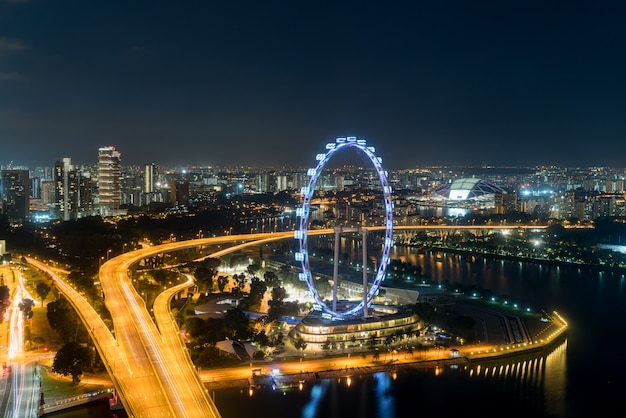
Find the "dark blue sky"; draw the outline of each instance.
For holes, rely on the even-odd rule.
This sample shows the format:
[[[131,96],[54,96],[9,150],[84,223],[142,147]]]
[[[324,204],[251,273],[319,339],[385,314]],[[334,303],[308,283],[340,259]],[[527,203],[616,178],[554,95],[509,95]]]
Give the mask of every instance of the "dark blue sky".
[[[626,140],[626,6],[617,1],[378,1],[126,1],[0,0],[0,164],[52,165],[56,158],[71,157],[74,163],[95,163],[98,146],[114,145],[121,151],[123,164],[290,165],[314,166],[315,154],[336,137],[350,135],[366,138],[389,170],[428,165],[497,165],[626,166],[623,154]]]

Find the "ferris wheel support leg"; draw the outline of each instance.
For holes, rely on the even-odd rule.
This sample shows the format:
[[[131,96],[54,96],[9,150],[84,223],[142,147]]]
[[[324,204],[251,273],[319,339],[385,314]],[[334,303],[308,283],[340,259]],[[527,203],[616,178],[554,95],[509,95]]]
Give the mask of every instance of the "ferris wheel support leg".
[[[361,229],[362,239],[362,257],[363,279],[363,316],[364,318],[368,317],[368,306],[367,299],[368,289],[367,285],[368,281],[367,276],[367,241],[366,243],[367,230],[364,228]]]
[[[341,241],[340,238],[341,228],[336,226],[335,231],[334,259],[333,282],[332,308],[335,313],[337,310],[337,298],[338,276],[338,269],[339,249]]]

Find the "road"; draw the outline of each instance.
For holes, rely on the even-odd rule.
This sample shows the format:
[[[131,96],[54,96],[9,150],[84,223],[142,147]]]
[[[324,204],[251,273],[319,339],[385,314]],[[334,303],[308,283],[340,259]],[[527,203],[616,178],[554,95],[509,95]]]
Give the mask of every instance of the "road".
[[[161,295],[159,303],[154,305],[156,321],[160,324],[161,332],[152,319],[141,296],[134,289],[128,273],[130,267],[141,260],[158,254],[197,246],[260,240],[268,237],[264,233],[250,235],[217,237],[165,244],[126,253],[106,262],[101,268],[99,276],[107,307],[112,317],[115,335],[111,333],[95,311],[85,299],[44,263],[32,258],[27,258],[27,262],[48,273],[59,289],[71,302],[85,324],[105,364],[127,413],[132,417],[221,417],[198,375],[180,339],[177,328],[172,320],[168,301],[176,292],[194,284],[191,280]],[[272,239],[283,239],[292,235],[292,233],[276,233]]]
[[[127,413],[132,417],[221,417],[193,365],[179,335],[178,330],[169,311],[169,300],[179,291],[193,284],[190,277],[187,282],[165,292],[154,305],[155,322],[152,320],[144,301],[134,288],[128,273],[131,267],[143,259],[164,253],[200,246],[223,244],[238,244],[210,255],[218,257],[237,250],[242,245],[251,245],[294,237],[293,232],[273,232],[205,238],[164,244],[125,253],[106,262],[100,269],[99,276],[107,307],[112,317],[115,335],[111,333],[97,313],[82,296],[60,278],[52,268],[34,258],[26,258],[29,263],[48,273],[59,289],[71,302],[85,324],[105,364]],[[396,229],[464,229],[458,226],[411,226]],[[333,229],[307,231],[309,236],[334,233]],[[467,229],[517,229],[513,226],[505,226],[473,227]],[[384,230],[384,227],[372,227],[368,230]]]
[[[7,374],[3,376],[0,386],[4,386],[0,402],[0,409],[3,417],[14,417],[35,418],[39,416],[39,405],[41,384],[39,374],[39,366],[36,360],[25,358],[24,347],[24,314],[19,307],[20,302],[24,299],[34,300],[25,288],[21,270],[14,269],[10,272],[12,277],[17,277],[17,282],[10,280],[5,281],[12,293],[12,303],[8,310],[8,346],[2,363],[7,365]]]

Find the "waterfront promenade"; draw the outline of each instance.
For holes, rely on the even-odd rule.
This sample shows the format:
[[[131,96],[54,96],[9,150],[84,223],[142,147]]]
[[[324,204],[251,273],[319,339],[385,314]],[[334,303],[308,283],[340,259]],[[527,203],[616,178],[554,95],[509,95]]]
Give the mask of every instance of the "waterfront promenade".
[[[458,304],[457,309],[465,315],[470,315],[477,320],[477,328],[487,329],[486,340],[466,345],[450,343],[447,347],[440,346],[423,349],[407,350],[401,346],[381,348],[377,351],[352,351],[348,349],[340,353],[316,352],[300,353],[293,347],[287,346],[285,353],[270,360],[256,361],[242,366],[199,371],[200,377],[209,390],[232,387],[251,388],[268,385],[279,386],[297,385],[305,381],[395,370],[402,368],[433,368],[449,365],[469,365],[476,362],[487,361],[524,356],[537,356],[549,351],[564,340],[567,327],[567,321],[555,312],[549,315],[515,316],[508,312],[495,309],[478,308],[472,305]],[[523,341],[511,341],[512,332],[506,321],[518,322],[523,330]],[[257,370],[257,376],[253,376],[253,369]]]
[[[475,363],[503,360],[516,357],[537,356],[548,353],[566,338],[567,325],[566,320],[554,312],[547,317],[538,315],[524,315],[523,321],[528,333],[529,341],[518,343],[505,343],[509,331],[506,326],[499,326],[503,315],[515,318],[510,313],[496,309],[477,308],[472,305],[457,304],[456,309],[466,315],[472,315],[477,321],[477,329],[482,328],[484,323],[488,333],[487,340],[465,345],[451,344],[447,347],[433,347],[426,349],[408,351],[399,347],[389,347],[376,352],[368,351],[348,351],[332,354],[324,352],[305,352],[303,357],[294,347],[288,345],[283,355],[268,360],[256,361],[232,367],[199,370],[199,375],[208,390],[214,390],[234,387],[252,389],[256,387],[271,386],[283,387],[296,386],[303,382],[329,378],[339,378],[384,371],[395,371],[405,368],[438,368],[451,365],[470,366]],[[91,383],[107,387],[108,376],[95,376],[85,375],[81,381],[86,384]],[[253,369],[260,369],[260,373],[253,377]]]

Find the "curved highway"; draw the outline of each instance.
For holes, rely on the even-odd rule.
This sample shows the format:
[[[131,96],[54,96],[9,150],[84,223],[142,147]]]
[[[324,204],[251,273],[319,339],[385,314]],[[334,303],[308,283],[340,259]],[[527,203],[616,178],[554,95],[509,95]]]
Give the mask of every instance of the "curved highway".
[[[179,331],[169,309],[169,302],[176,293],[193,284],[192,278],[188,276],[188,281],[167,290],[158,297],[154,305],[155,324],[150,315],[144,301],[134,288],[128,273],[131,267],[143,259],[164,253],[205,245],[241,243],[214,253],[209,257],[219,257],[246,246],[293,237],[293,231],[285,232],[262,233],[205,238],[159,245],[125,253],[106,262],[101,268],[99,276],[105,299],[105,303],[112,317],[115,333],[114,337],[100,317],[84,298],[43,263],[28,257],[28,262],[50,274],[60,290],[71,302],[85,324],[105,364],[127,413],[132,417],[221,417],[193,365],[179,335]],[[395,229],[517,229],[521,226],[430,226],[395,227]],[[334,229],[308,230],[309,236],[334,233]],[[383,226],[366,228],[370,230],[384,230]]]

